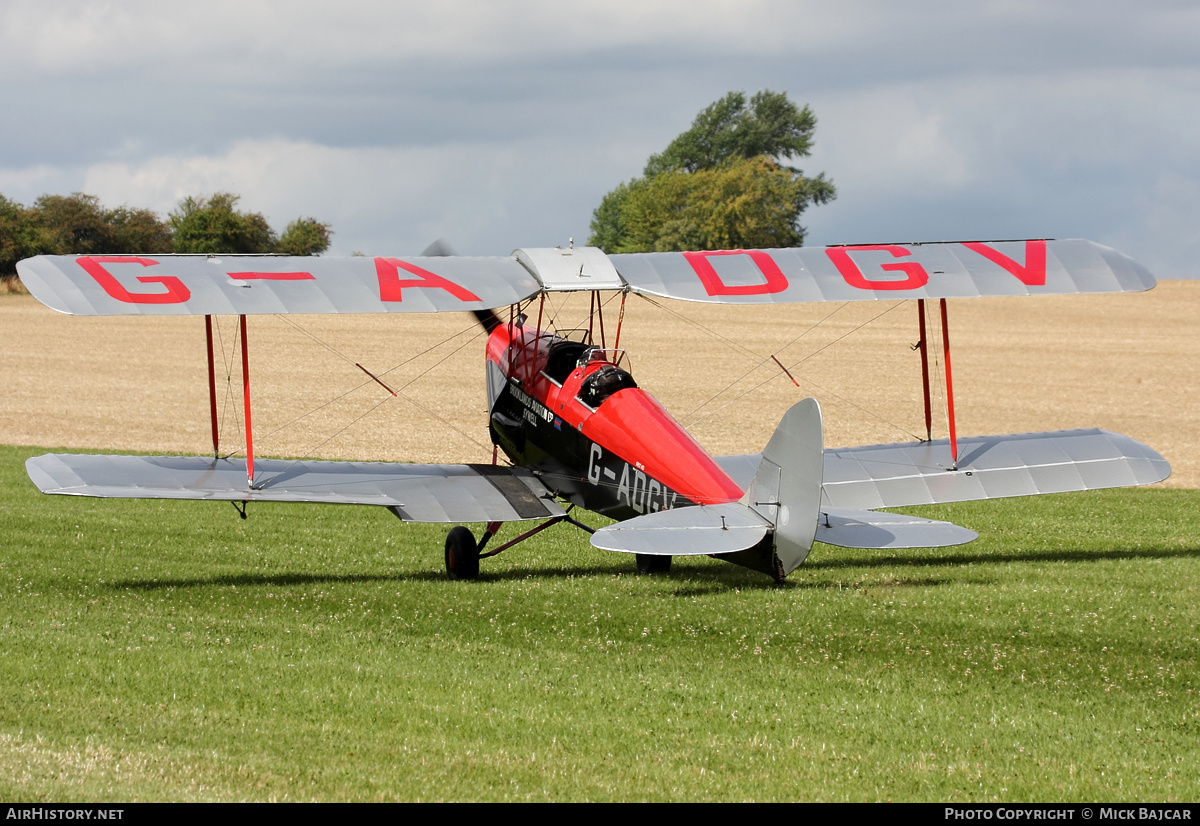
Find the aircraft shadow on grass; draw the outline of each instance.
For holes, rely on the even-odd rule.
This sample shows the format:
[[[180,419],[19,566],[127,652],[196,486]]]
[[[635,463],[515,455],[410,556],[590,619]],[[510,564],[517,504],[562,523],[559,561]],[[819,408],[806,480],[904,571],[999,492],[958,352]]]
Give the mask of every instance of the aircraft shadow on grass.
[[[233,574],[208,577],[182,578],[128,579],[110,583],[111,590],[136,590],[153,591],[174,589],[236,587],[286,587],[327,584],[364,584],[386,582],[445,582],[445,577],[440,571],[430,570],[404,574],[314,574],[298,573],[264,574]],[[735,568],[688,571],[686,581],[682,577],[672,580],[683,587],[670,593],[676,596],[697,596],[734,590],[767,590],[779,587],[776,583],[751,576]],[[507,571],[489,571],[478,579],[481,584],[529,580],[560,580],[574,577],[585,578],[634,575],[618,563],[607,565],[576,566],[563,568],[532,568]]]
[[[1092,562],[1126,560],[1166,559],[1179,557],[1200,558],[1200,548],[1178,549],[1148,548],[1142,549],[1082,550],[1074,549],[1006,552],[1002,557],[992,553],[958,553],[926,558],[913,556],[907,557],[890,556],[874,559],[863,558],[819,560],[810,561],[807,566],[808,570],[893,567],[899,569],[918,567],[953,567],[969,565],[1009,564],[1023,562]]]
[[[916,568],[942,568],[1026,562],[1062,562],[1091,563],[1105,561],[1200,558],[1200,548],[1178,549],[1149,548],[1145,549],[1020,551],[1004,555],[959,553],[928,558],[887,556],[875,559],[854,558],[809,561],[809,571],[894,568],[899,573]],[[225,587],[286,587],[325,584],[363,584],[383,582],[444,582],[444,576],[438,571],[431,570],[405,574],[315,574],[293,573],[269,575],[243,574],[179,579],[123,580],[112,583],[112,590],[132,589],[150,591],[174,589]],[[793,581],[775,583],[747,576],[737,569],[689,570],[686,581],[678,580],[681,587],[670,592],[677,597],[700,596],[727,592],[732,589],[757,591],[781,588],[820,589],[836,587],[836,583]],[[560,580],[564,578],[627,575],[627,571],[616,565],[593,565],[564,568],[532,568],[488,573],[480,578],[481,583],[527,580]],[[949,584],[945,581],[926,578],[886,584],[913,587]]]
[[[176,588],[237,587],[252,587],[269,586],[282,587],[327,584],[363,584],[385,582],[446,582],[444,574],[433,570],[402,574],[307,574],[303,573],[269,574],[239,574],[180,579],[128,580],[113,582],[110,586],[115,590],[134,589],[151,591]],[[479,578],[482,583],[531,579],[537,580],[603,576],[629,572],[618,567],[597,565],[566,568],[517,570],[501,572],[492,571]]]

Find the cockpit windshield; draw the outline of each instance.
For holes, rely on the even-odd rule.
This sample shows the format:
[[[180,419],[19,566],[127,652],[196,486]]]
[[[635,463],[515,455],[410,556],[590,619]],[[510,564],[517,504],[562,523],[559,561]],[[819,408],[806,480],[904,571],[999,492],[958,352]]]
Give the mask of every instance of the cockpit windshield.
[[[588,347],[582,354],[578,362],[578,366],[585,367],[590,364],[601,363],[607,363],[628,373],[631,372],[630,362],[624,349],[608,349],[597,347]]]
[[[544,373],[555,382],[560,385],[566,380],[568,375],[576,368],[586,352],[589,348],[587,344],[569,340],[555,341],[551,346],[548,355]]]

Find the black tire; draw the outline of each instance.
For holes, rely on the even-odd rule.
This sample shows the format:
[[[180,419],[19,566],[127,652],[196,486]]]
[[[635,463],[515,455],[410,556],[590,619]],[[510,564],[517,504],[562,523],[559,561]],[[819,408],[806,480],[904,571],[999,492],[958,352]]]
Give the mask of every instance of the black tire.
[[[445,561],[447,573],[451,580],[472,580],[477,578],[479,573],[479,554],[476,541],[470,530],[462,526],[458,526],[451,529],[447,536],[445,544]]]
[[[655,575],[669,573],[671,566],[672,557],[668,555],[636,554],[636,559],[637,569],[640,574]]]

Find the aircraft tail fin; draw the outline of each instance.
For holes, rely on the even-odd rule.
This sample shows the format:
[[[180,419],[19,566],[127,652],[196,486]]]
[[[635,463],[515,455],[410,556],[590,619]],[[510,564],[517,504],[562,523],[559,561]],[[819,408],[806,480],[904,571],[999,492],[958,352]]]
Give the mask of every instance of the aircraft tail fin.
[[[773,569],[769,572],[779,580],[804,562],[815,539],[820,508],[823,473],[823,426],[820,406],[814,398],[808,398],[797,403],[786,412],[763,452],[760,464],[742,502],[770,523],[772,530],[773,558],[769,560]],[[746,564],[748,560],[732,560]]]

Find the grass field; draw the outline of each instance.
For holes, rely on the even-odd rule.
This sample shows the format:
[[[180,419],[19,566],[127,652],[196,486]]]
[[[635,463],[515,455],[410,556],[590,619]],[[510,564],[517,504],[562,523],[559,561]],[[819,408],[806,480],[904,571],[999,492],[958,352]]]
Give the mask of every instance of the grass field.
[[[592,550],[580,532],[559,527],[491,561],[478,582],[447,582],[441,566],[442,527],[402,525],[383,509],[306,506],[252,507],[247,522],[224,504],[86,500],[38,495],[21,464],[40,449],[0,447],[0,692],[0,797],[11,801],[132,800],[727,800],[1194,801],[1200,794],[1200,491],[1163,489],[1101,492],[919,509],[979,530],[982,539],[961,548],[905,552],[851,551],[821,545],[785,585],[713,560],[678,559],[669,577],[637,577],[629,557]]]

